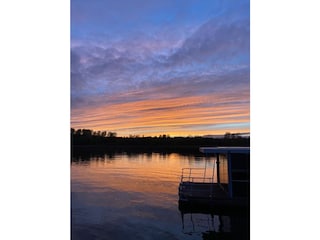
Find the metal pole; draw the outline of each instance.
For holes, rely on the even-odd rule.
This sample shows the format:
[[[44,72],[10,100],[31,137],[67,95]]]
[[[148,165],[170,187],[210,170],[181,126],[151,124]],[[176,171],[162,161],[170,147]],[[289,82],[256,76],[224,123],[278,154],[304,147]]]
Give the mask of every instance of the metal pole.
[[[220,183],[220,172],[219,165],[220,163],[219,158],[219,154],[217,154],[216,167],[217,165],[217,183]]]
[[[205,182],[206,171],[207,163],[207,159],[205,159],[205,166],[203,178],[203,182]]]
[[[233,188],[232,179],[233,181],[232,176],[232,155],[229,151],[227,154],[228,168],[228,187],[229,197],[232,198],[233,198]]]

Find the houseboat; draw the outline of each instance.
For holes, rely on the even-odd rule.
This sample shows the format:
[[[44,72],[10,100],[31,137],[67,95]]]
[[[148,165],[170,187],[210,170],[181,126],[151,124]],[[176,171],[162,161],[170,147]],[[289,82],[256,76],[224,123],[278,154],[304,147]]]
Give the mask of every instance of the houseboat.
[[[207,156],[214,156],[214,160],[213,169],[203,168],[186,168],[182,169],[181,180],[179,186],[179,208],[182,208],[187,205],[191,205],[210,206],[217,210],[221,209],[244,208],[249,207],[250,181],[250,147],[201,147],[199,151],[203,153]]]

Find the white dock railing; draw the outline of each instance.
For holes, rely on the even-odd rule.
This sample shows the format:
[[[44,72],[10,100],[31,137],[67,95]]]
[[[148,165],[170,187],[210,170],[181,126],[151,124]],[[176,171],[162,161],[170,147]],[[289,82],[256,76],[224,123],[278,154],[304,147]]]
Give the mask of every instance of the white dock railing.
[[[181,184],[183,182],[202,183],[212,183],[214,182],[214,178],[213,171],[206,168],[182,168],[181,180]]]

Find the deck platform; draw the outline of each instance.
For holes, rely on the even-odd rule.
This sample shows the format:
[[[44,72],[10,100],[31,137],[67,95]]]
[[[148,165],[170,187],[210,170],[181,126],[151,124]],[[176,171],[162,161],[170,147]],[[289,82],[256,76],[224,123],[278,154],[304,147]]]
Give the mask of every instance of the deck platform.
[[[219,184],[211,183],[188,182],[181,182],[179,186],[179,199],[183,201],[183,200],[188,201],[194,199],[226,199],[228,198],[228,194],[221,188]]]

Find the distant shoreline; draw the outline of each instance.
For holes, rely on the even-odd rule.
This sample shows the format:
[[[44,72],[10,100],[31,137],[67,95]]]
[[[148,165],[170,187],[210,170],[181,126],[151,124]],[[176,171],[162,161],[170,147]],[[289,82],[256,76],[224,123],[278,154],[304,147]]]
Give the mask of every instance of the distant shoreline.
[[[199,148],[202,147],[225,146],[250,146],[250,138],[244,138],[240,137],[231,139],[221,138],[217,139],[213,138],[191,137],[167,138],[150,138],[152,137],[124,138],[120,137],[104,138],[93,136],[88,137],[82,136],[71,136],[71,157],[88,156],[94,155],[98,156],[106,154],[131,153],[159,153],[168,154],[172,153],[201,155]]]

